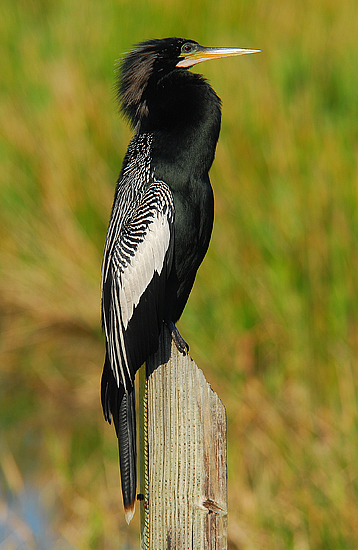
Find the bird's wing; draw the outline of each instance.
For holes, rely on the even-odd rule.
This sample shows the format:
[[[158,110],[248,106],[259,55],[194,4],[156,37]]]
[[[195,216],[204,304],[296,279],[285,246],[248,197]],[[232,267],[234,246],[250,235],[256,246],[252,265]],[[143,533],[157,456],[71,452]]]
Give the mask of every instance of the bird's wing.
[[[156,350],[161,323],[163,318],[165,286],[171,265],[173,252],[173,235],[174,207],[172,194],[167,184],[153,180],[132,211],[125,216],[125,222],[119,225],[114,206],[108,231],[102,273],[102,303],[103,321],[107,344],[107,352],[113,375],[118,387],[122,384],[126,390],[132,386],[135,373],[148,356]]]

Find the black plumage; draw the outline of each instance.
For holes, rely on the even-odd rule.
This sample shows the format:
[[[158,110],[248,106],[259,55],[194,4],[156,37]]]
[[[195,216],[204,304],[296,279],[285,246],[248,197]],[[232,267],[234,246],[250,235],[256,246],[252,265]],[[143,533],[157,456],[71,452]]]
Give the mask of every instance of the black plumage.
[[[175,38],[148,41],[138,45],[123,59],[119,74],[118,97],[122,112],[128,119],[135,131],[125,156],[117,184],[112,212],[106,239],[102,271],[102,313],[106,342],[106,354],[101,387],[102,404],[106,420],[113,418],[118,439],[123,497],[127,521],[133,516],[136,493],[136,433],[134,383],[135,373],[151,354],[156,351],[162,323],[166,323],[179,350],[185,354],[188,348],[175,326],[182,313],[194,282],[197,270],[206,254],[213,226],[214,201],[208,173],[213,161],[221,123],[221,101],[202,75],[188,72],[187,68],[206,59],[251,53],[256,50],[203,48],[194,41]]]

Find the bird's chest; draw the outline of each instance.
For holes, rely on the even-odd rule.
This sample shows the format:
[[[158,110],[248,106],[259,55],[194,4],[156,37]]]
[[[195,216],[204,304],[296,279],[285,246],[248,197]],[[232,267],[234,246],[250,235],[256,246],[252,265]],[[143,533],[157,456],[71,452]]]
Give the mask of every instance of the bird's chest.
[[[173,193],[175,210],[174,233],[174,261],[181,271],[197,269],[206,253],[209,243],[213,225],[214,207],[213,191],[208,176],[200,181],[196,181],[193,185],[180,192]]]

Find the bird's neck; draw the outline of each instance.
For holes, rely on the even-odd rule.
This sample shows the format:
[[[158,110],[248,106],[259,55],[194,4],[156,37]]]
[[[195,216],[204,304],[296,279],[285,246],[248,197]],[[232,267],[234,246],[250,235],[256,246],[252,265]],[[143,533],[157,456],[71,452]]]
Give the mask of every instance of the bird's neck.
[[[163,170],[175,169],[176,174],[181,173],[181,178],[187,178],[189,169],[191,177],[204,177],[210,168],[213,161],[220,129],[221,115],[221,104],[220,100],[211,87],[200,75],[183,70],[175,70],[156,84],[156,89],[149,91],[145,99],[147,108],[147,116],[143,117],[137,129],[138,133],[149,133],[153,136],[152,151],[153,166],[157,177],[165,179],[166,175]]]

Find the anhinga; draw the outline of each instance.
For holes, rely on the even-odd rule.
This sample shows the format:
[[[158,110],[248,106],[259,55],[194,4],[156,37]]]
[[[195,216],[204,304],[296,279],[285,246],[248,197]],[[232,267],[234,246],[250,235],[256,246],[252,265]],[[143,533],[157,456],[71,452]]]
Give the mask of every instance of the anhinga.
[[[213,161],[221,124],[221,101],[212,88],[201,75],[188,72],[189,67],[209,59],[253,53],[258,50],[201,47],[196,41],[177,38],[144,41],[125,56],[120,67],[118,95],[122,113],[127,117],[135,132],[127,150],[117,184],[105,246],[102,271],[102,315],[106,341],[106,353],[101,386],[101,397],[105,419],[111,422],[112,415],[118,439],[122,489],[126,518],[129,523],[133,515],[136,495],[136,433],[134,379],[136,371],[157,348],[162,324],[166,323],[179,350],[185,354],[189,349],[175,325],[182,313],[195,279],[196,273],[207,251],[213,225],[214,201],[208,173]]]

